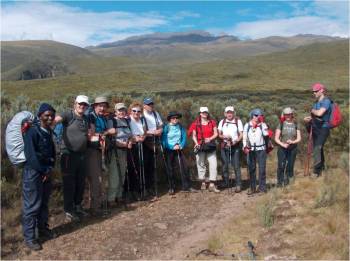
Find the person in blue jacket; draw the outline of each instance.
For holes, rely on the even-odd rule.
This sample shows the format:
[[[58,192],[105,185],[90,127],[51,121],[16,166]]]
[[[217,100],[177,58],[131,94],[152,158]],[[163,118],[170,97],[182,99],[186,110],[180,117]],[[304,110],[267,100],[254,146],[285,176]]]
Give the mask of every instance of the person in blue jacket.
[[[179,119],[183,116],[177,112],[169,112],[167,119],[169,123],[165,125],[163,130],[162,137],[162,145],[165,150],[167,169],[168,180],[169,186],[169,194],[172,195],[175,193],[175,182],[173,169],[173,165],[177,162],[180,172],[182,184],[182,190],[186,192],[196,192],[191,186],[191,181],[184,155],[183,150],[186,144],[186,131],[179,122]]]
[[[56,236],[49,228],[48,223],[48,204],[51,191],[51,179],[50,175],[55,163],[55,146],[53,140],[52,131],[50,127],[55,117],[55,111],[53,107],[46,103],[40,105],[37,116],[38,122],[34,124],[25,132],[23,137],[24,143],[24,152],[26,159],[24,166],[23,173],[22,191],[23,197],[22,222],[24,239],[28,248],[36,251],[43,248],[36,237],[35,229],[38,229],[38,235],[40,240],[45,239],[50,239]]]

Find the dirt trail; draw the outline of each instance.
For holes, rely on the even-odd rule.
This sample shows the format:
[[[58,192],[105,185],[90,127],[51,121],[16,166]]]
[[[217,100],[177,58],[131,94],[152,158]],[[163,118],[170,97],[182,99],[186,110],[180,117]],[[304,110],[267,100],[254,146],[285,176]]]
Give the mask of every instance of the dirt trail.
[[[105,219],[86,220],[81,225],[73,227],[60,227],[56,229],[62,233],[58,238],[43,243],[43,250],[38,252],[32,252],[22,249],[18,254],[17,258],[26,259],[146,259],[185,259],[188,255],[192,255],[207,247],[205,242],[213,232],[219,230],[226,222],[243,210],[245,204],[252,204],[257,197],[248,198],[245,192],[237,194],[228,194],[226,190],[217,194],[205,191],[197,193],[177,193],[174,199],[166,194],[154,203],[136,203],[130,206],[128,211],[121,209],[114,209],[111,216]]]

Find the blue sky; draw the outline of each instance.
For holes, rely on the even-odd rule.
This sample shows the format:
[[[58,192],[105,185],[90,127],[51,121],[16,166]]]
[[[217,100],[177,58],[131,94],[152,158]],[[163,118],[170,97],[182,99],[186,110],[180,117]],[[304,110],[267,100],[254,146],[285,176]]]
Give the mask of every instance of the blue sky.
[[[9,1],[1,3],[1,40],[34,40],[49,39],[81,46],[95,45],[124,39],[131,36],[160,32],[179,32],[197,30],[207,31],[215,35],[222,34],[235,35],[242,39],[256,39],[274,35],[285,36],[290,36],[298,34],[320,34],[333,36],[348,37],[349,33],[348,1],[204,1],[123,1]]]

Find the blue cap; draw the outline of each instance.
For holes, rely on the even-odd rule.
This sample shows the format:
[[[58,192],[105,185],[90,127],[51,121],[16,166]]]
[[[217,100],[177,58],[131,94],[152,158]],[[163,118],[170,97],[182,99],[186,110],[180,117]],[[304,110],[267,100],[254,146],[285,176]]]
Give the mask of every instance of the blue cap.
[[[261,109],[258,108],[254,109],[251,111],[249,115],[251,119],[253,116],[254,115],[258,115],[259,116],[263,115],[263,113]]]
[[[51,111],[55,114],[56,111],[55,110],[51,105],[46,103],[42,103],[39,108],[38,111],[37,116],[40,117],[40,115],[46,111]]]
[[[150,105],[148,104],[154,103],[152,98],[148,97],[149,98],[144,98],[143,103],[146,105]]]

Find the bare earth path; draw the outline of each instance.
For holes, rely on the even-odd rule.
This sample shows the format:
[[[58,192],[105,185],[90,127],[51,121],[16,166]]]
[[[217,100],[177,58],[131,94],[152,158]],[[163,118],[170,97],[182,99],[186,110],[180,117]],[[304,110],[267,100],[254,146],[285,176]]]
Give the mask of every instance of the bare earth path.
[[[195,193],[177,193],[174,199],[166,194],[154,203],[136,203],[130,206],[128,211],[121,209],[114,209],[111,216],[104,219],[86,220],[80,226],[55,228],[62,233],[58,238],[43,243],[44,250],[37,252],[31,252],[23,248],[18,254],[17,258],[26,259],[144,259],[184,259],[190,254],[196,253],[207,246],[205,242],[214,231],[219,230],[228,221],[243,210],[245,204],[253,204],[257,197],[248,198],[245,192],[237,194],[228,194],[226,190],[218,194],[207,192]]]

